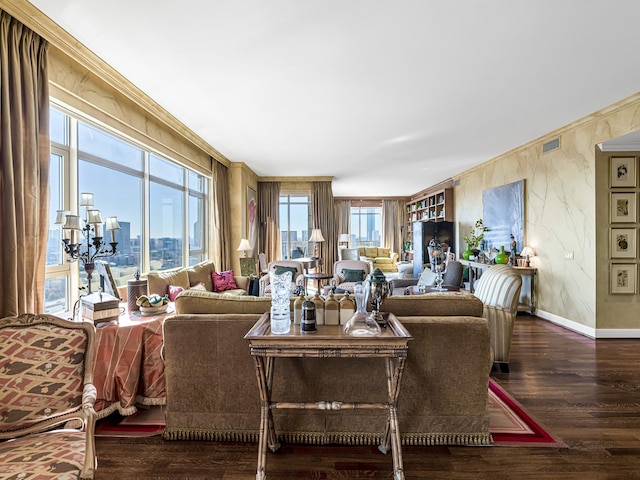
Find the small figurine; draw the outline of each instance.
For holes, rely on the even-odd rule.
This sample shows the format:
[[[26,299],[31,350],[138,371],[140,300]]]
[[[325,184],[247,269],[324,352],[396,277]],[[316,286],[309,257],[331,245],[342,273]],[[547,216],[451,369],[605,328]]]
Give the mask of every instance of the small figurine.
[[[510,235],[511,240],[510,245],[510,258],[512,266],[517,266],[517,243],[515,239],[513,234]]]

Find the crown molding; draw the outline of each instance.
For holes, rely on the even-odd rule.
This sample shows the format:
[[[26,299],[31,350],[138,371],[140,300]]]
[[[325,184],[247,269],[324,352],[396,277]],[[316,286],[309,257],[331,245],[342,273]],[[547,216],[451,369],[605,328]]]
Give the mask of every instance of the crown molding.
[[[333,181],[334,177],[332,176],[274,176],[272,177],[258,177],[258,182],[318,182],[322,181],[329,182]]]
[[[71,59],[90,71],[121,94],[148,112],[182,138],[191,143],[218,161],[227,166],[231,163],[226,157],[205,141],[103,60],[85,46],[33,5],[25,0],[0,0],[0,8],[48,41],[50,45],[58,49]]]

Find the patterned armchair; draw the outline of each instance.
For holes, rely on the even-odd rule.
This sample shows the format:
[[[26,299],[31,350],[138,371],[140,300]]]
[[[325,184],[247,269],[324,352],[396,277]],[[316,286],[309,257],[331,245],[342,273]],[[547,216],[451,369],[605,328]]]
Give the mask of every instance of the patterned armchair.
[[[52,316],[26,314],[19,316],[0,319],[0,437],[0,477],[8,479],[93,479],[96,466],[94,435],[97,414],[93,407],[96,397],[96,388],[91,384],[95,327],[91,322],[72,322]]]
[[[484,303],[483,315],[489,322],[491,344],[494,354],[494,362],[499,364],[501,371],[508,372],[509,368],[510,349],[522,282],[522,278],[518,272],[508,265],[496,265],[487,269],[476,284],[474,294]]]
[[[280,260],[270,262],[267,267],[267,272],[280,272],[284,269],[290,268],[295,269],[295,274],[292,275],[292,281],[291,292],[298,286],[304,285],[304,269],[301,262],[292,260]],[[271,296],[270,274],[266,274],[259,278],[259,296]]]
[[[358,278],[363,281],[371,272],[371,265],[369,261],[355,260],[339,260],[334,263],[333,270],[334,276],[330,279],[329,284],[330,287],[335,287],[354,294],[354,286]],[[358,274],[361,270],[362,275]]]

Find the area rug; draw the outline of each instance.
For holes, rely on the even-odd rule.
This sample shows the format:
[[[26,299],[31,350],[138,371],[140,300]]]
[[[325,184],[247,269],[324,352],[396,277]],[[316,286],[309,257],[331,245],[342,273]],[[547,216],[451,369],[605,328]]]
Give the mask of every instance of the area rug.
[[[494,381],[490,379],[489,384],[489,397],[490,430],[495,446],[530,446],[563,448],[565,444],[550,434],[537,422],[526,411],[516,400]],[[98,422],[96,429],[96,436],[145,437],[157,435],[161,435],[165,427],[163,407],[159,406],[140,408],[134,415],[122,417],[116,413]]]
[[[489,379],[489,400],[490,430],[495,446],[526,446],[566,448],[565,443],[553,436],[527,413],[525,409],[516,400],[494,381]]]

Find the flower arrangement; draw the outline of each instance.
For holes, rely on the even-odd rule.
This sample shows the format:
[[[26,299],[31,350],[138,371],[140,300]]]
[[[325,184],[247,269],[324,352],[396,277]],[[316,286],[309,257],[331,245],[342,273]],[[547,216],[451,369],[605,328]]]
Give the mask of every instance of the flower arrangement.
[[[489,231],[488,227],[484,226],[482,218],[481,218],[476,221],[474,226],[469,235],[464,235],[464,240],[468,245],[468,249],[478,249],[482,240],[483,240],[485,232]]]

